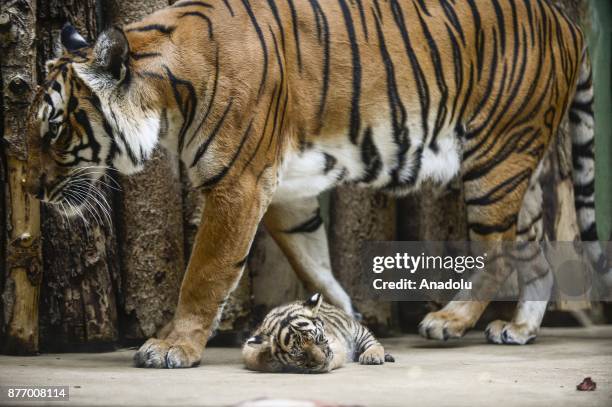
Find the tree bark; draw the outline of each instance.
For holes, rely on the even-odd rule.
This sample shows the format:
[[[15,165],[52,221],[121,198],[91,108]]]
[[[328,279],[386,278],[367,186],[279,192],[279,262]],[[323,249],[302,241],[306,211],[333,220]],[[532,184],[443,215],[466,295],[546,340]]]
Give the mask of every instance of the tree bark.
[[[252,302],[251,317],[254,322],[260,322],[272,308],[296,300],[303,300],[307,298],[308,293],[290,265],[286,257],[269,233],[261,224],[252,247],[248,262],[252,288]]]
[[[112,222],[112,206],[107,217],[101,209],[96,214],[83,211],[84,219],[66,219],[53,208],[43,207],[43,246],[44,274],[40,305],[41,347],[44,351],[92,350],[112,347],[119,340],[116,301],[120,287],[116,244]],[[44,62],[55,57],[58,36],[64,21],[70,21],[88,41],[92,42],[96,37],[98,26],[96,16],[96,0],[54,0],[40,3],[38,13],[38,71],[41,78],[45,75]],[[113,201],[112,191],[107,188],[99,188],[109,203]]]
[[[347,291],[356,307],[363,317],[363,322],[380,335],[386,334],[392,322],[392,315],[393,305],[389,302],[381,303],[372,299],[368,286],[368,277],[362,271],[360,254],[362,250],[362,244],[368,241],[375,241],[394,240],[396,236],[396,224],[395,199],[380,193],[375,193],[362,189],[355,189],[347,187],[339,187],[332,195],[330,218],[330,251],[332,268],[339,281]]]
[[[123,290],[123,302],[122,306],[124,339],[129,341],[146,339],[169,321],[173,316],[184,271],[184,246],[181,183],[179,179],[179,164],[176,158],[167,156],[159,149],[147,164],[143,172],[129,177],[121,177],[120,181],[122,188],[118,225],[121,248]],[[143,0],[125,1],[111,0],[108,4],[108,21],[114,24],[124,25],[137,20],[169,4],[168,0]]]
[[[25,137],[27,126],[27,116],[22,113],[28,110],[33,88],[36,82],[36,57],[34,45],[35,37],[36,1],[4,1],[0,19],[0,44],[2,55],[0,66],[3,100],[3,137],[8,145],[5,149],[7,161],[8,195],[6,224],[8,233],[6,264],[3,264],[4,284],[2,293],[3,313],[2,331],[3,335],[2,351],[11,354],[34,354],[39,350],[38,302],[42,272],[40,242],[40,215],[38,202],[25,193],[23,189],[23,180],[25,176]]]

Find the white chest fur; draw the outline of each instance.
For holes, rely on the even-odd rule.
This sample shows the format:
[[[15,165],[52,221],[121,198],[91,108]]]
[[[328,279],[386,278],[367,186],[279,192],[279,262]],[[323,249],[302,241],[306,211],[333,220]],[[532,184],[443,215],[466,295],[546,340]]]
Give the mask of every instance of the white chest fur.
[[[401,160],[399,154],[400,149],[394,142],[389,128],[379,127],[373,130],[372,141],[374,146],[369,149],[369,162],[361,144],[354,145],[344,136],[315,142],[305,151],[292,150],[287,152],[280,175],[280,181],[273,202],[280,203],[317,196],[322,192],[340,183],[351,183],[376,189],[386,187],[392,180],[391,174],[395,171],[397,180],[396,191],[408,192],[417,188],[425,181],[431,181],[437,184],[447,184],[459,173],[461,165],[461,147],[454,131],[443,132],[438,137],[436,150],[426,147],[420,148],[424,140],[416,133],[410,137],[410,147]],[[372,166],[372,154],[379,163],[375,175],[364,181],[364,177]]]

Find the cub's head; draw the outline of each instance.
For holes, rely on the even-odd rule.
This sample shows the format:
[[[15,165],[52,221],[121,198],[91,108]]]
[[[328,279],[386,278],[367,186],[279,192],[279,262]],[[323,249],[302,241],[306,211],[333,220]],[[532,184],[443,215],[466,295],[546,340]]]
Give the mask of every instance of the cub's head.
[[[108,94],[119,91],[128,73],[128,43],[122,31],[114,28],[104,32],[92,47],[70,26],[65,26],[61,34],[62,53],[58,58],[47,62],[47,75],[43,85],[39,87],[28,113],[27,151],[28,155],[26,183],[26,190],[39,199],[62,207],[68,215],[78,214],[80,209],[89,199],[96,200],[95,185],[109,167],[114,165],[119,152],[115,141],[114,128],[103,105]]]
[[[243,355],[248,368],[255,370],[306,373],[322,373],[330,370],[333,353],[330,347],[323,320],[319,316],[319,312],[323,298],[321,294],[316,294],[302,303],[298,303],[272,310],[263,321],[258,334],[248,339],[243,349]]]

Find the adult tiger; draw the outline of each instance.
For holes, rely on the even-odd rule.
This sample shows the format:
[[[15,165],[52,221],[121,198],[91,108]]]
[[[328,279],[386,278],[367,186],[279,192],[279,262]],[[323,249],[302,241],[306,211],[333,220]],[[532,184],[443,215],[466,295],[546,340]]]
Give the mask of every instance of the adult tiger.
[[[156,339],[149,339],[136,354],[136,365],[150,367],[189,367],[198,363],[224,302],[241,275],[257,225],[262,218],[302,279],[343,310],[352,312],[350,300],[330,271],[326,238],[316,198],[319,193],[343,182],[400,194],[415,190],[425,180],[444,184],[458,175],[463,178],[471,240],[514,240],[518,223],[521,230],[537,222],[528,210],[518,215],[525,192],[565,113],[570,109],[576,168],[576,191],[583,238],[594,239],[593,192],[593,126],[591,77],[583,34],[558,10],[544,0],[469,0],[465,1],[379,0],[213,0],[179,2],[124,28],[109,28],[90,46],[69,26],[62,31],[64,54],[48,64],[48,76],[33,105],[29,146],[28,189],[44,201],[74,207],[84,204],[89,186],[100,174],[83,169],[88,166],[112,166],[125,173],[137,172],[158,143],[181,157],[196,188],[206,191],[206,205],[173,320]],[[420,331],[429,338],[459,337],[475,323],[488,303],[455,301],[426,317]],[[489,339],[495,342],[525,343],[536,334],[546,304],[520,302],[514,321],[490,326]]]

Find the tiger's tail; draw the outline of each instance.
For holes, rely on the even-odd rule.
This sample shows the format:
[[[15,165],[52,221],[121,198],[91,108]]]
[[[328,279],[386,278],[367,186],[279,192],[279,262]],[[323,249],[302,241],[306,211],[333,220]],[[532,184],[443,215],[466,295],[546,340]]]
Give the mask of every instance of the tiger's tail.
[[[594,242],[598,240],[595,215],[595,120],[593,107],[594,101],[594,92],[590,59],[586,48],[583,55],[575,93],[569,110],[570,130],[572,145],[574,196],[577,216],[582,242]],[[593,243],[586,246],[590,258],[597,271],[604,274],[604,279],[608,286],[612,286],[612,271],[609,267],[605,254],[599,244]]]

